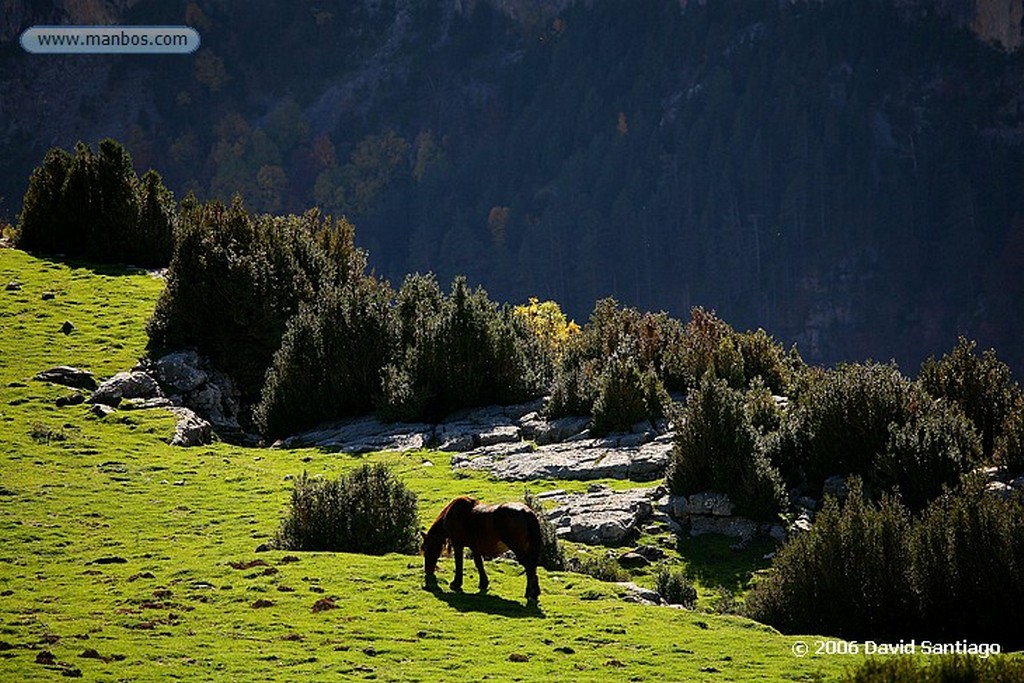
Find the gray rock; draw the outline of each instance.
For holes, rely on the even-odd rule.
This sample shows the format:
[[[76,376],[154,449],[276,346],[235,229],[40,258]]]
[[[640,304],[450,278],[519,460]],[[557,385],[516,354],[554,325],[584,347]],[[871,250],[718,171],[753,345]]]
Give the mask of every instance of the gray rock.
[[[644,545],[635,549],[635,552],[643,557],[650,562],[655,562],[665,558],[665,551],[656,546],[648,545]]]
[[[656,591],[640,586],[633,582],[616,582],[616,586],[620,588],[620,597],[626,601],[649,605],[660,605],[662,602],[662,597]]]
[[[812,514],[805,510],[803,510],[789,527],[788,531],[789,535],[795,535],[808,532],[813,528],[813,518]]]
[[[175,404],[171,399],[163,397],[143,399],[141,398],[127,399],[122,401],[118,407],[125,410],[134,410],[149,409],[168,408],[173,407]]]
[[[788,536],[786,530],[782,525],[774,524],[769,527],[768,534],[770,538],[781,544],[787,542]]]
[[[5,286],[5,291],[20,291],[22,288],[22,282],[15,280],[13,280],[8,282]]]
[[[327,424],[317,428],[279,441],[275,446],[289,448],[313,446],[356,454],[384,450],[418,450],[424,448],[432,439],[434,430],[432,425],[420,423],[399,423],[385,424],[375,417],[367,416]]]
[[[194,390],[208,381],[208,375],[201,367],[203,363],[198,354],[193,351],[181,351],[168,354],[155,361],[154,368],[157,379],[168,389],[178,393],[186,393]]]
[[[1014,493],[1014,488],[1009,484],[998,480],[996,481],[990,481],[986,486],[986,491],[991,494],[1004,498],[1008,498]]]
[[[672,513],[675,517],[682,519],[691,515],[708,515],[720,517],[727,517],[732,515],[734,506],[727,495],[710,491],[692,493],[688,496],[672,496],[670,505]]]
[[[822,492],[823,496],[832,496],[840,500],[844,500],[850,491],[843,476],[834,475],[826,478],[824,481]]]
[[[519,450],[504,448],[497,453],[492,449],[476,449],[465,454],[464,458],[452,459],[452,468],[466,467],[491,472],[496,478],[508,481],[525,481],[536,479],[590,480],[608,478],[650,482],[663,476],[671,449],[671,444],[652,442],[636,448],[619,448],[602,439],[585,439],[566,443],[559,443]]]
[[[641,568],[649,566],[651,563],[648,559],[636,552],[630,551],[619,556],[617,560],[620,566],[624,568]]]
[[[689,519],[690,525],[689,535],[695,537],[707,534],[716,534],[748,540],[755,536],[758,531],[759,525],[755,522],[746,518],[736,517],[691,516]]]
[[[189,409],[182,407],[174,407],[170,410],[175,413],[178,418],[174,434],[170,442],[172,446],[190,447],[208,444],[212,442],[213,432],[211,424]]]
[[[71,322],[66,319],[58,330],[65,335],[69,335],[77,329],[75,325]]]
[[[543,445],[561,442],[586,431],[591,420],[587,417],[569,416],[547,420],[541,417],[536,413],[530,413],[522,418],[521,425],[523,437],[534,441],[539,445]]]
[[[555,526],[559,536],[573,541],[591,544],[618,544],[650,518],[653,510],[651,502],[651,489],[637,489],[615,492],[605,488],[584,494],[570,494],[553,499],[558,505],[545,514]]]
[[[96,380],[92,372],[71,366],[57,366],[38,373],[32,378],[36,380],[49,382],[65,386],[89,390],[94,390],[97,386]]]
[[[99,403],[101,404],[93,404],[90,408],[90,412],[97,417],[103,418],[117,411],[113,406]]]
[[[92,403],[99,403],[117,406],[122,399],[135,398],[147,399],[163,396],[156,379],[141,371],[131,371],[129,372],[120,372],[102,383],[92,394],[88,400]]]

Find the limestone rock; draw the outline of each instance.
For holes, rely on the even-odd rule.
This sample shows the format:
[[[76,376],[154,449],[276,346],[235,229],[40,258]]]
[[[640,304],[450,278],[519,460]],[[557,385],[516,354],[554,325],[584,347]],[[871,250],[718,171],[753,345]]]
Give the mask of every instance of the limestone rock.
[[[170,410],[177,415],[178,419],[173,437],[169,443],[173,446],[189,447],[208,444],[212,442],[213,431],[211,424],[189,409],[182,407],[174,407]]]
[[[653,489],[646,488],[615,492],[603,485],[585,494],[570,494],[550,498],[554,505],[545,514],[556,527],[558,536],[573,541],[591,544],[615,544],[621,542],[642,525],[653,514],[652,499]]]
[[[397,423],[387,424],[372,416],[368,416],[330,423],[317,428],[279,441],[275,446],[290,448],[309,446],[332,449],[354,454],[383,450],[418,450],[424,448],[432,439],[434,430],[432,425],[421,423]]]
[[[135,398],[147,399],[163,396],[157,381],[144,372],[138,371],[118,372],[112,377],[102,383],[89,398],[89,402],[117,406],[122,399]]]
[[[186,393],[196,389],[208,380],[208,374],[201,368],[202,362],[198,354],[193,351],[181,351],[168,354],[160,358],[155,362],[154,367],[156,377],[165,388],[175,393]]]

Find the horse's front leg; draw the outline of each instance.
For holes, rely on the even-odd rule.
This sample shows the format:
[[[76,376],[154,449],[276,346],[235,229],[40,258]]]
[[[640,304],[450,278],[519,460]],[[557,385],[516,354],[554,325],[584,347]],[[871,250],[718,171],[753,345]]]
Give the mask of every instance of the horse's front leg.
[[[463,546],[453,545],[453,551],[455,563],[455,575],[450,585],[451,590],[456,591],[461,591],[463,582]]]
[[[489,581],[484,568],[484,563],[482,555],[475,551],[473,551],[473,558],[479,577],[479,591],[482,593],[486,593],[489,585]]]

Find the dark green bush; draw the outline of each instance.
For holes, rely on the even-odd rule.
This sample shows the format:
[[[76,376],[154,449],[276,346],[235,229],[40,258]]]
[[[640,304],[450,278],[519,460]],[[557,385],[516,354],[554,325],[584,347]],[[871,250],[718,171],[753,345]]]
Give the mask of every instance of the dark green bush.
[[[898,638],[905,633],[907,615],[912,607],[912,587],[909,582],[911,521],[908,511],[894,498],[884,496],[878,507],[865,500],[859,478],[851,480],[850,493],[842,507],[832,498],[826,499],[811,531],[794,536],[776,555],[771,574],[757,583],[746,598],[746,609],[754,619],[770,624],[787,633],[822,633],[853,639]]]
[[[872,485],[879,490],[899,491],[903,502],[913,510],[920,510],[942,493],[944,487],[954,487],[962,476],[980,463],[981,453],[980,442],[971,423],[957,406],[923,395],[912,400],[907,422],[901,425],[890,424],[889,444],[884,454],[879,457],[870,474]]]
[[[739,514],[766,520],[773,519],[788,503],[780,474],[767,457],[757,434],[746,413],[742,393],[729,387],[724,380],[716,379],[709,373],[698,390],[692,393],[685,406],[674,420],[678,427],[667,476],[668,487],[675,493],[685,495],[706,490],[729,494]]]
[[[663,416],[669,401],[666,389],[682,389],[685,385],[682,366],[670,351],[680,347],[683,331],[679,322],[662,313],[642,313],[632,308],[620,308],[614,299],[608,298],[597,302],[589,320],[580,333],[570,340],[554,370],[554,380],[547,412],[552,417],[567,415],[593,415],[597,433],[626,429],[642,419],[653,419]]]
[[[133,168],[131,157],[119,143],[109,138],[100,142],[97,154],[82,142],[77,143],[74,156],[60,149],[51,149],[31,175],[18,222],[18,246],[24,249],[59,253],[104,263],[129,263],[145,266],[165,266],[171,258],[175,217],[173,198],[155,171],[148,171],[141,182]]]
[[[791,377],[794,371],[793,362],[798,361],[796,371],[801,363],[798,354],[792,357],[787,356],[783,346],[777,342],[761,328],[752,332],[736,333],[733,338],[743,361],[744,382],[746,386],[753,386],[757,379],[774,394],[789,395],[791,388]]]
[[[443,296],[433,276],[414,275],[407,278],[398,294],[397,315],[397,338],[402,341],[402,348],[396,360],[385,368],[380,414],[387,419],[439,419],[458,409],[481,405],[517,403],[541,395],[549,378],[545,370],[545,353],[538,339],[508,307],[499,307],[489,300],[484,289],[470,290],[463,278],[456,278],[449,297]]]
[[[828,498],[811,531],[793,537],[776,556],[771,573],[756,584],[745,602],[750,616],[789,633],[825,633],[851,639],[895,642],[900,639],[929,639],[936,642],[1000,643],[1004,649],[1022,647],[1024,639],[1013,625],[1024,606],[1024,505],[1019,498],[1004,498],[984,492],[984,482],[968,483],[963,489],[938,498],[916,519],[896,497],[884,496],[877,505],[865,500],[859,480],[854,480],[844,506]]]
[[[556,528],[544,513],[544,505],[531,492],[525,491],[523,502],[535,512],[540,525],[542,540],[542,550],[540,556],[540,566],[550,571],[565,571],[567,563],[564,550],[560,543],[556,533]]]
[[[267,374],[260,401],[254,412],[254,421],[262,433],[271,436],[286,435],[328,419],[370,413],[381,400],[381,372],[393,355],[391,289],[369,278],[362,278],[351,284],[327,286],[314,303],[302,305],[298,313],[290,319],[279,349]]]
[[[945,398],[958,404],[979,433],[984,457],[989,459],[993,454],[995,445],[1004,421],[1020,395],[1019,387],[1013,381],[1009,367],[998,359],[993,349],[987,350],[980,357],[975,353],[976,343],[961,337],[954,349],[939,360],[930,358],[923,363],[918,380],[922,387],[936,398]]]
[[[1005,419],[995,446],[995,458],[998,463],[1007,469],[1012,476],[1019,476],[1024,474],[1024,399],[1018,398],[1014,403],[1013,407]]]
[[[694,608],[698,597],[696,589],[689,580],[684,572],[669,570],[666,566],[661,566],[655,576],[655,589],[665,602],[674,605],[680,605],[688,609]]]
[[[1024,659],[1017,657],[948,655],[944,656],[930,656],[925,659],[910,657],[892,657],[868,659],[839,679],[844,683],[1015,683],[1024,679]]]
[[[789,443],[787,451],[779,460],[786,478],[798,481],[804,478],[812,487],[819,488],[827,476],[856,474],[870,477],[878,459],[888,449],[890,438],[890,425],[904,425],[908,418],[908,400],[911,394],[911,385],[894,364],[867,363],[844,365],[817,375],[802,392],[797,404],[788,411],[785,426]]]
[[[305,474],[295,482],[288,513],[276,535],[276,546],[281,549],[301,551],[338,551],[380,555],[393,552],[410,554],[417,551],[419,539],[419,522],[415,495],[382,464],[362,466],[336,480],[322,480],[310,478]]]
[[[635,357],[630,355],[617,353],[608,360],[597,382],[597,395],[592,409],[593,421],[591,430],[596,436],[617,431],[627,431],[634,425],[645,420],[654,420],[662,415],[668,400],[660,380],[652,367],[643,372],[637,367]]]
[[[344,221],[332,221],[313,210],[300,217],[250,216],[237,197],[229,207],[216,202],[201,206],[192,206],[183,212],[165,288],[147,327],[150,350],[193,348],[212,360],[213,364],[231,376],[247,404],[258,402],[265,376],[280,345],[289,319],[298,312],[301,303],[312,302],[325,287],[339,285],[362,276],[366,256],[354,246],[352,226]]]
[[[1024,503],[1019,493],[1009,499],[985,492],[986,481],[979,478],[967,482],[962,491],[945,495],[937,499],[925,510],[916,526],[912,545],[914,564],[912,574],[918,599],[917,611],[920,631],[947,640],[965,639],[977,643],[1001,643],[1005,649],[1020,649],[1024,644],[1024,633],[1018,628],[1010,628],[1024,611]]]
[[[622,582],[627,581],[631,578],[629,572],[622,568],[614,557],[603,555],[588,555],[581,558],[575,557],[570,559],[567,564],[567,569],[573,572],[587,575],[600,581],[609,582]]]

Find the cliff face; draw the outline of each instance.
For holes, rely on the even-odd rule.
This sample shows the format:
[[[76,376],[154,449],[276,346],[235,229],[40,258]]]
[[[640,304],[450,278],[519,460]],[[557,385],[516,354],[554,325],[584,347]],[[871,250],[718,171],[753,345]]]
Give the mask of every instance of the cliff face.
[[[974,33],[985,42],[998,44],[1008,52],[1016,51],[1024,42],[1024,35],[1022,35],[1022,20],[1024,20],[1024,0],[976,0],[975,13],[971,28]]]
[[[56,0],[47,7],[40,7],[40,3],[33,3],[26,0],[1,0],[0,5],[0,43],[15,41],[24,29],[32,25],[45,24],[59,25],[70,24],[92,24],[101,25],[117,23],[126,11],[142,0]]]

